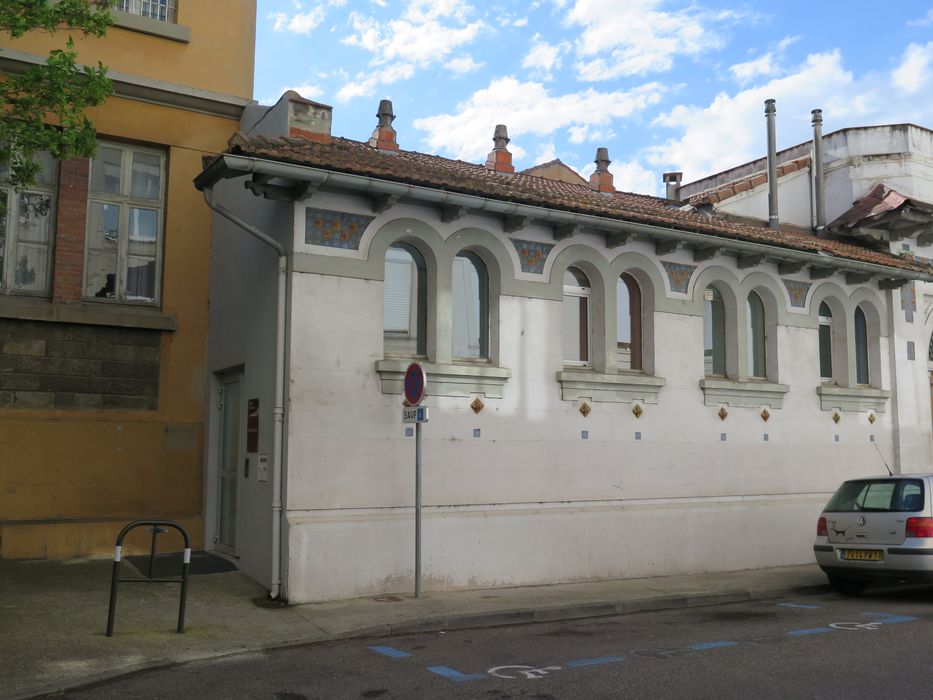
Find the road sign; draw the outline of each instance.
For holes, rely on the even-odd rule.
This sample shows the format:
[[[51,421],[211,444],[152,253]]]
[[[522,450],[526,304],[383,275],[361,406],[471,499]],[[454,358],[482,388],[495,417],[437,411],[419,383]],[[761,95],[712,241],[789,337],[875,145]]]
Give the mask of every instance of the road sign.
[[[424,423],[428,422],[429,416],[427,407],[419,406],[414,406],[410,407],[403,407],[402,412],[402,419],[403,423]]]
[[[406,370],[404,378],[404,394],[406,402],[409,406],[416,406],[420,403],[424,396],[426,381],[426,375],[420,364],[416,363],[411,363]]]

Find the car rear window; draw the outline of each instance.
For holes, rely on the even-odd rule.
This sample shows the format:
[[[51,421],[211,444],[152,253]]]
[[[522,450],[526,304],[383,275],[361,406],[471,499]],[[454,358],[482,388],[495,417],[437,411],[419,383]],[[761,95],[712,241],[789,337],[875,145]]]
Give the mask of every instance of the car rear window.
[[[923,482],[918,479],[870,479],[844,482],[834,494],[825,508],[824,512],[916,512],[924,509],[924,495]]]

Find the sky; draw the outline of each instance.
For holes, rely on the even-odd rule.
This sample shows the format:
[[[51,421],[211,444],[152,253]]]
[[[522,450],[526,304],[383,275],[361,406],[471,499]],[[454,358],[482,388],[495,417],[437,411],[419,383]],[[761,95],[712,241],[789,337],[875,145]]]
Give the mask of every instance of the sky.
[[[777,148],[785,148],[812,138],[811,109],[822,108],[824,133],[855,126],[909,122],[933,129],[933,4],[926,0],[788,0],[744,3],[733,0],[492,0],[258,0],[254,99],[272,105],[289,88],[307,98],[333,106],[333,135],[367,141],[375,127],[379,100],[392,99],[400,148],[478,163],[485,163],[496,123],[507,125],[517,170],[558,158],[588,178],[598,147],[607,147],[617,190],[663,195],[662,172],[682,171],[686,183],[766,154],[765,98],[777,100]]]

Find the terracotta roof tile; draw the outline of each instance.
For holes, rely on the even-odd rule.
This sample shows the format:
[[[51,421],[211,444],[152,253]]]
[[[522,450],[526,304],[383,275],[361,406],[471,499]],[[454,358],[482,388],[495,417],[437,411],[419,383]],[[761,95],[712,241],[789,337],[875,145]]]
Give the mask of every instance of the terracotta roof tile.
[[[703,191],[692,196],[688,200],[691,205],[698,206],[703,204],[720,202],[741,192],[753,189],[767,183],[767,172],[758,172],[746,177]],[[778,164],[776,170],[779,178],[810,166],[811,157],[805,156]]]
[[[933,213],[933,204],[928,203],[906,197],[886,185],[878,183],[865,196],[856,201],[852,208],[846,211],[830,224],[828,228],[832,230],[839,230],[853,227],[867,220],[876,219],[889,212],[895,211],[905,206],[910,206],[928,213]]]
[[[520,173],[506,174],[490,171],[481,165],[410,151],[381,152],[361,142],[334,136],[330,143],[320,143],[298,138],[269,139],[261,136],[248,137],[239,132],[230,141],[231,153],[450,191],[464,194],[705,234],[813,253],[823,252],[841,258],[927,273],[933,272],[931,267],[857,244],[818,237],[811,232],[785,227],[775,232],[765,224],[757,225],[715,213],[710,216],[681,208],[666,199],[627,192],[599,193],[586,186]]]

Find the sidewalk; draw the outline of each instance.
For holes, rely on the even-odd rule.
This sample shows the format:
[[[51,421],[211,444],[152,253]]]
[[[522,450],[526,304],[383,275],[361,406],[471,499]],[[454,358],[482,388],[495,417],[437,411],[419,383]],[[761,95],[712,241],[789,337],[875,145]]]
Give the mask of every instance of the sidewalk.
[[[23,698],[64,689],[156,666],[283,646],[347,638],[576,618],[821,592],[827,589],[826,580],[815,564],[725,573],[424,594],[421,599],[400,595],[280,608],[261,608],[252,601],[265,597],[266,591],[239,572],[190,576],[185,634],[175,634],[180,586],[176,584],[124,584],[120,588],[113,638],[105,637],[111,566],[111,560],[83,560],[75,562],[0,562],[0,698]]]

